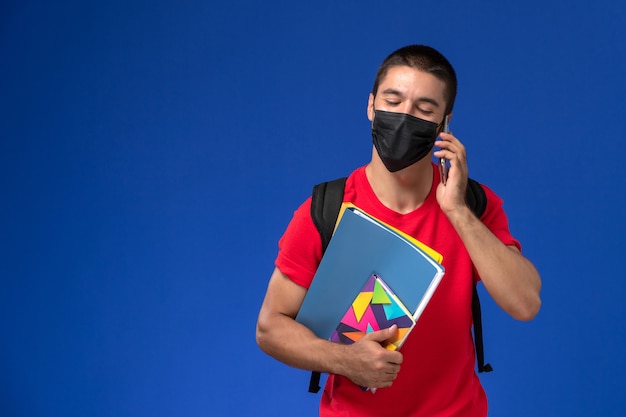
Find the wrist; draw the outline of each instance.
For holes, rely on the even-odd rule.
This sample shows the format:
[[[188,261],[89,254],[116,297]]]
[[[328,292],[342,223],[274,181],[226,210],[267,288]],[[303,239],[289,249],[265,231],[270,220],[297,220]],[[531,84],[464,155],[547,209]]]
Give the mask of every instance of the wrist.
[[[469,224],[476,218],[470,209],[466,204],[462,204],[452,209],[444,211],[446,216],[455,229],[459,230],[460,226]]]
[[[316,370],[330,374],[347,375],[349,367],[348,362],[350,358],[349,348],[351,345],[333,342],[326,340],[318,339],[319,344],[312,350],[316,352],[314,361],[317,363],[312,367]]]

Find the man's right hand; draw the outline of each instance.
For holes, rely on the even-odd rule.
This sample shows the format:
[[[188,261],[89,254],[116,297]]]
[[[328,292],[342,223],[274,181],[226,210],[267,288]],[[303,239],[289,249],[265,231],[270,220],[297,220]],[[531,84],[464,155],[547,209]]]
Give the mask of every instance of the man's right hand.
[[[355,343],[348,346],[349,354],[349,359],[346,364],[346,369],[343,374],[355,383],[363,387],[378,388],[390,387],[396,378],[403,360],[401,352],[388,350],[382,346],[383,342],[395,337],[397,333],[397,326],[394,325],[389,328],[367,334]]]

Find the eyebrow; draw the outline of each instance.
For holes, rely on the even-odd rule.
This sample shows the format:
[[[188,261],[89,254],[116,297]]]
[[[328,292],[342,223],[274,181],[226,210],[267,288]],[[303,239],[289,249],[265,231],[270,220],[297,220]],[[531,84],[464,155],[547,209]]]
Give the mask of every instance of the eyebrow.
[[[392,88],[388,88],[384,90],[383,90],[381,94],[382,95],[392,95],[404,98],[405,96],[402,92],[396,89]],[[437,107],[441,106],[440,105],[439,102],[432,98],[428,97],[421,97],[416,101],[423,103],[429,103]]]

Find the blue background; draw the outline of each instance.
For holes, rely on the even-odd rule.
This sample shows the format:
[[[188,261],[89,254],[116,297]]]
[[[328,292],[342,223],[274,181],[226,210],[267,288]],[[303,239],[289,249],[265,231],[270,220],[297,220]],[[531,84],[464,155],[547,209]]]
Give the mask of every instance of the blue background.
[[[626,8],[624,1],[429,2],[409,1],[278,2],[122,1],[106,2],[4,1],[0,7],[0,405],[2,416],[237,416],[316,415],[319,397],[307,393],[308,375],[265,356],[254,343],[255,323],[281,235],[295,209],[317,182],[342,176],[370,160],[371,140],[365,108],[376,68],[389,52],[408,43],[427,43],[442,51],[458,70],[459,93],[451,128],[468,148],[470,175],[490,186],[503,197],[513,233],[522,241],[524,253],[538,266],[544,282],[542,311],[532,323],[516,322],[483,296],[486,353],[496,372],[482,376],[493,416],[626,416],[626,325],[625,186]]]

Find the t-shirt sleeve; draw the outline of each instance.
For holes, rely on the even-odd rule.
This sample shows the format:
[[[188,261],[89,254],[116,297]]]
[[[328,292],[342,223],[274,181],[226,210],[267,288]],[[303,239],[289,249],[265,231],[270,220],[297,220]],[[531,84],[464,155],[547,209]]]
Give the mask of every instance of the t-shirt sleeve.
[[[487,204],[486,209],[481,218],[481,220],[500,241],[509,246],[516,246],[521,252],[521,245],[519,241],[512,236],[509,227],[508,219],[503,208],[503,200],[492,191],[491,189],[484,185],[482,185],[487,197]]]
[[[321,239],[318,231],[314,224],[310,214],[311,198],[309,197],[295,212],[285,232],[279,241],[279,251],[274,265],[286,276],[297,284],[308,289],[311,283],[322,256]]]

